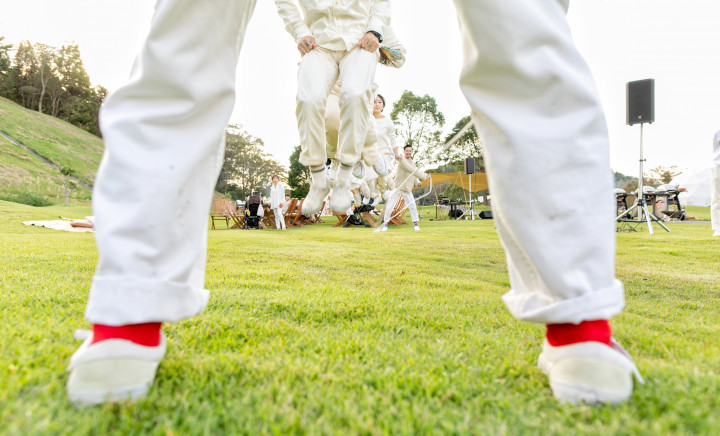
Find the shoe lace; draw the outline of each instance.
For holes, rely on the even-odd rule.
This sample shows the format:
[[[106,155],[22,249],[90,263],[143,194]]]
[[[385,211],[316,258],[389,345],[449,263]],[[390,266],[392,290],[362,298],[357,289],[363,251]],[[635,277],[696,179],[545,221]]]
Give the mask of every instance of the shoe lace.
[[[640,384],[644,384],[645,382],[631,356],[614,338],[611,338],[612,348],[621,354],[626,357],[631,364],[633,373],[636,378]]]

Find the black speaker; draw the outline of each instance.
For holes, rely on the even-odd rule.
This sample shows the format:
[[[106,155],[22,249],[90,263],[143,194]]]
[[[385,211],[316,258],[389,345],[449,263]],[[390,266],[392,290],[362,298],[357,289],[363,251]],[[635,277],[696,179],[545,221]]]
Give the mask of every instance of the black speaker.
[[[646,79],[626,83],[626,94],[627,100],[626,104],[627,112],[627,117],[626,121],[627,125],[632,125],[640,123],[652,123],[655,121],[654,116],[654,79]]]
[[[475,162],[474,158],[466,158],[464,162],[464,170],[466,175],[473,174],[475,171]]]
[[[483,219],[491,219],[493,218],[492,213],[491,211],[481,211],[479,214],[480,218]]]

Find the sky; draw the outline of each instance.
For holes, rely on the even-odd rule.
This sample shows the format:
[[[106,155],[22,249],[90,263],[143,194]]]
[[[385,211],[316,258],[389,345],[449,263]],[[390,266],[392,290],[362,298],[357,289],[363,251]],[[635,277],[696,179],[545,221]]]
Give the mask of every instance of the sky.
[[[639,172],[640,127],[625,125],[626,82],[651,78],[655,79],[655,123],[644,125],[643,146],[646,170],[659,166],[676,166],[682,170],[709,166],[712,158],[712,136],[720,127],[720,18],[720,0],[576,0],[571,2],[568,18],[575,42],[593,72],[608,122],[611,164],[615,171],[637,176]],[[0,36],[13,45],[25,40],[57,46],[70,42],[78,43],[88,75],[93,83],[114,91],[126,81],[134,58],[149,27],[154,5],[153,0],[0,0]],[[295,115],[296,71],[300,57],[271,0],[259,0],[247,32],[238,68],[237,88],[238,99],[230,122],[241,124],[248,133],[263,140],[267,151],[286,166],[292,149],[299,142]],[[375,78],[388,103],[387,114],[404,90],[434,97],[446,118],[445,133],[449,132],[458,120],[471,112],[459,89],[458,80],[461,63],[460,37],[454,8],[450,0],[393,0],[393,27],[407,50],[407,62],[402,69],[379,67]]]

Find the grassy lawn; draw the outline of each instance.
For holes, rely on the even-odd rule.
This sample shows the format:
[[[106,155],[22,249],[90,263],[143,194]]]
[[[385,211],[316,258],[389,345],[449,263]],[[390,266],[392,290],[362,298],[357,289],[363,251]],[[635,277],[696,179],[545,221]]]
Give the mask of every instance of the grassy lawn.
[[[57,165],[70,167],[76,170],[76,177],[92,186],[103,152],[102,139],[59,119],[27,109],[4,98],[0,98],[0,129],[18,141]],[[0,197],[20,193],[27,192],[54,199],[58,203],[63,196],[63,177],[60,172],[4,139],[0,136]],[[90,199],[90,191],[80,185],[72,194],[75,199],[84,200]]]
[[[711,238],[710,223],[670,224],[672,234],[661,230],[618,234],[617,274],[626,286],[626,310],[612,322],[617,337],[633,355],[647,383],[637,388],[629,404],[601,407],[560,405],[553,399],[545,377],[535,365],[543,335],[543,327],[513,320],[499,299],[509,286],[504,255],[491,221],[423,221],[421,233],[406,226],[378,234],[363,228],[332,228],[330,223],[283,231],[212,231],[210,235],[206,286],[212,291],[208,309],[198,317],[165,327],[170,347],[148,398],[135,402],[76,410],[64,396],[65,366],[79,343],[72,338],[73,329],[89,327],[82,314],[96,260],[93,234],[74,234],[20,225],[22,221],[91,215],[89,206],[38,208],[0,201],[0,304],[3,308],[0,326],[0,435],[86,434],[151,434],[155,435],[290,434],[719,434],[720,382],[720,238]]]

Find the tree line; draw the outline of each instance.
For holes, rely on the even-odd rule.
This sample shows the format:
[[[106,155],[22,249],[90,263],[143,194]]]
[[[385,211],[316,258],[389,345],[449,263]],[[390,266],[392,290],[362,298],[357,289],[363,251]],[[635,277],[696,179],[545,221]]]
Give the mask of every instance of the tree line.
[[[49,45],[24,41],[16,46],[4,42],[5,38],[0,36],[0,95],[22,106],[66,121],[97,136],[101,136],[98,121],[99,108],[108,92],[103,86],[92,86],[88,75],[84,67],[78,44],[72,43],[58,48]]]
[[[98,120],[99,109],[108,92],[102,85],[93,87],[84,66],[78,44],[70,43],[59,48],[44,44],[24,41],[17,45],[7,44],[0,35],[0,95],[26,108],[62,119],[97,136],[101,136]],[[476,168],[483,168],[481,142],[474,128],[469,130],[451,148],[444,145],[469,122],[469,115],[458,121],[450,134],[444,137],[442,131],[446,121],[434,98],[428,95],[420,96],[406,90],[394,105],[390,117],[396,125],[399,146],[409,143],[414,147],[414,161],[421,167],[434,167],[443,172],[462,170],[464,158],[476,158]],[[289,171],[264,151],[263,140],[254,137],[237,125],[230,125],[226,133],[226,152],[222,170],[216,186],[218,192],[234,198],[245,198],[251,191],[269,186],[271,174],[278,174],[286,181],[292,195],[298,198],[305,197],[309,188],[309,172],[299,161],[300,147],[296,145],[291,156]],[[460,188],[447,186],[452,191]]]

